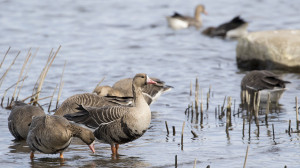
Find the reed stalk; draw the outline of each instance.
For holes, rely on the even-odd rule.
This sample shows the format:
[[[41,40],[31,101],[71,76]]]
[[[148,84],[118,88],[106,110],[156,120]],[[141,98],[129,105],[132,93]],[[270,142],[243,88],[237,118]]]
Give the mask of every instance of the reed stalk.
[[[4,73],[0,79],[0,88],[2,84],[4,80],[4,79],[6,76],[8,72],[14,64],[17,58],[20,54],[20,51],[19,51],[14,59],[10,65]]]
[[[0,66],[0,70],[2,66],[5,59],[11,48],[10,45],[4,56],[2,60]]]
[[[172,126],[173,134],[174,137],[176,133],[175,129],[175,126]]]
[[[166,129],[167,131],[167,135],[169,135],[169,130],[168,125],[166,120],[165,122]]]
[[[295,99],[296,111],[296,128],[298,132],[299,129],[299,119],[298,106],[298,98],[296,95]]]
[[[185,121],[183,123],[181,137],[181,150],[183,150],[183,137],[184,133]]]
[[[57,84],[54,90],[49,104],[48,111],[49,113],[50,111],[50,110],[52,103],[54,95],[58,87],[58,84]]]
[[[36,95],[35,99],[38,100],[39,96],[41,90],[46,76],[51,66],[59,51],[61,47],[60,45],[59,47],[52,57],[49,57],[48,59],[48,63],[47,61],[46,65],[43,70],[40,77],[38,87],[36,91],[36,92],[40,92]]]
[[[270,109],[269,110],[270,102],[270,93],[268,93],[267,105],[266,109],[265,118],[266,125],[268,125],[268,116]]]
[[[243,167],[244,168],[246,167],[246,163],[248,155],[249,146],[248,144],[246,151],[246,153]]]
[[[59,92],[58,93],[56,105],[56,110],[58,107],[58,106],[60,98],[62,91],[62,90],[64,83],[63,78],[66,65],[66,61],[65,61],[62,73],[60,81]]]

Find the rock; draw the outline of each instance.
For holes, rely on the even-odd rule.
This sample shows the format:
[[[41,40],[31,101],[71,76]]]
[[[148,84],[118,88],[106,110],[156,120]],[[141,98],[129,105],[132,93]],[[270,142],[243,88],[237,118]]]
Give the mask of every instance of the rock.
[[[250,70],[257,69],[275,69],[300,72],[300,30],[276,30],[274,31],[269,31],[253,32],[244,37],[239,39],[236,50],[237,62],[239,68]]]

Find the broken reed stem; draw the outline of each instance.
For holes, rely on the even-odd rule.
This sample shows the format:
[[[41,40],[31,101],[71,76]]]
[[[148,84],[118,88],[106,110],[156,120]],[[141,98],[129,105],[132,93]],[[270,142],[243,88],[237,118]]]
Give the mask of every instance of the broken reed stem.
[[[8,72],[11,68],[12,66],[15,62],[20,53],[20,50],[16,56],[13,61],[7,69],[0,79],[0,88],[2,84],[4,80],[4,79]]]
[[[23,74],[25,68],[27,64],[29,59],[30,59],[31,55],[31,48],[30,48],[25,59],[21,70],[18,78],[18,80],[19,82],[21,78]],[[15,97],[16,92],[19,84],[19,83],[18,81],[15,88],[15,89],[13,93],[12,100],[10,101],[13,101]]]
[[[50,110],[52,103],[54,95],[58,87],[58,84],[57,84],[54,90],[49,104],[48,111],[49,113],[50,111]]]
[[[197,138],[198,136],[192,129],[191,132],[193,134],[194,138]]]
[[[243,167],[244,168],[246,167],[246,163],[248,155],[249,145],[249,143],[246,150],[246,152],[245,159]]]
[[[27,97],[20,101],[22,101],[23,102],[30,98],[34,97],[36,94],[39,94],[37,93],[36,93],[32,95]]]
[[[244,138],[244,134],[245,124],[245,119],[243,117],[243,130],[242,134]]]
[[[100,87],[100,84],[104,81],[105,77],[103,77],[98,83],[95,88],[94,91],[99,85]]]
[[[190,96],[192,96],[192,80],[190,83]]]
[[[266,109],[265,118],[266,125],[269,125],[267,124],[268,122],[268,116],[269,112],[270,100],[270,93],[268,93],[267,105]]]
[[[51,66],[59,51],[61,47],[60,45],[59,47],[53,56],[54,57],[52,57],[47,60],[51,60],[48,62],[47,63],[43,71],[40,79],[39,80],[39,84],[36,92],[40,92],[42,88],[42,86],[44,82],[46,76]],[[37,94],[35,98],[37,100],[39,96],[39,94]]]
[[[65,61],[62,73],[60,81],[59,92],[58,93],[56,105],[56,109],[57,109],[60,98],[62,92],[63,84],[64,86],[63,78],[66,65],[66,61]]]
[[[31,58],[31,60],[28,65],[25,73],[24,76],[27,76],[28,73],[30,68],[33,61],[36,56],[39,49],[40,48],[37,48],[34,54]],[[17,100],[20,94],[20,92],[23,86],[24,82],[24,80],[23,80],[20,87],[19,88],[19,89],[17,96]]]
[[[195,109],[196,113],[198,113],[199,101],[199,89],[198,78],[196,78],[196,80],[195,84],[196,82],[195,87]]]
[[[177,168],[177,155],[175,155],[175,168]]]
[[[6,95],[7,91],[13,87],[19,82],[21,81],[18,81],[15,83],[5,90],[5,91],[2,98],[1,105],[3,108],[3,102],[4,98]],[[23,81],[29,76],[25,76],[22,80]]]
[[[201,116],[203,116],[203,89],[201,89],[201,101],[200,106]]]
[[[173,134],[174,137],[176,133],[175,129],[175,126],[172,126]]]
[[[223,105],[221,107],[221,115],[224,116],[224,108],[226,100],[226,95],[224,98]]]
[[[299,130],[299,117],[298,114],[299,116],[298,109],[298,98],[296,95],[295,99],[296,109],[296,129]]]
[[[2,60],[0,66],[0,70],[1,68],[3,63],[7,55],[11,48],[10,45],[4,56]]]
[[[196,168],[196,164],[197,160],[195,157],[194,164],[193,168]]]
[[[166,120],[165,123],[167,131],[167,135],[169,135],[169,130],[168,125]]]
[[[185,120],[183,123],[181,137],[181,150],[183,150],[183,137],[185,124]]]
[[[289,136],[291,136],[291,120],[289,120],[289,124],[288,131]]]
[[[207,107],[206,110],[210,109],[209,108],[209,103],[210,93],[208,91],[207,96],[207,105],[206,103]]]
[[[272,124],[272,128],[273,136],[273,141],[275,141],[275,135],[274,128],[274,124]]]

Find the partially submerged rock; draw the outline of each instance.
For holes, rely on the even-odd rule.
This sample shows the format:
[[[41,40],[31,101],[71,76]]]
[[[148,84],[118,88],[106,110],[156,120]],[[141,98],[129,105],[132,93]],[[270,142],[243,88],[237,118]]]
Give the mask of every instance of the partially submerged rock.
[[[274,30],[276,31],[271,31],[253,32],[242,38],[238,42],[236,50],[237,58],[237,63],[239,68],[250,70],[255,69],[278,69],[290,71],[300,71],[300,30]]]

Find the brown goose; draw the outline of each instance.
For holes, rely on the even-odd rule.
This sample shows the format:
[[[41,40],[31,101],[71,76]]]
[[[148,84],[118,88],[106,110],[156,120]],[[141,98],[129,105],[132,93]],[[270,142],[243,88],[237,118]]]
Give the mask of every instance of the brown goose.
[[[168,16],[167,19],[169,27],[175,30],[178,30],[187,28],[191,26],[193,26],[197,28],[198,29],[200,29],[202,25],[202,20],[200,16],[201,13],[203,13],[207,15],[207,13],[205,10],[205,9],[204,5],[197,5],[195,10],[195,14],[194,17],[186,16],[184,16],[176,12],[171,16]]]
[[[124,97],[125,98],[119,97],[103,97],[90,93],[84,93],[82,94],[77,94],[70,97],[66,99],[56,111],[54,114],[54,115],[58,115],[62,116],[66,114],[72,113],[79,112],[76,108],[77,108],[80,103],[80,105],[98,107],[109,106],[124,105],[128,105],[132,103],[132,98]]]
[[[28,126],[31,122],[33,116],[41,116],[45,115],[44,111],[39,107],[33,106],[20,101],[14,101],[12,104],[12,109],[10,114],[8,118],[8,127],[10,132],[14,137],[17,140],[21,140],[26,139],[29,130],[29,126]]]
[[[108,96],[127,97],[132,97],[132,78],[126,78],[116,82],[113,86],[114,87],[106,86],[97,86],[93,92],[101,96]],[[151,77],[152,80],[156,82],[156,84],[142,86],[142,92],[146,101],[149,105],[158,99],[162,93],[166,92],[172,89],[174,87],[167,85],[165,85],[165,82],[157,78],[153,78]]]
[[[279,76],[269,71],[265,70],[255,70],[246,74],[243,78],[241,82],[241,89],[242,91],[246,91],[251,94],[254,94],[254,92],[258,92],[260,95],[260,99],[262,102],[266,102],[268,98],[268,94],[270,94],[270,98],[271,102],[277,102],[285,90],[285,85],[286,83],[290,83],[289,81],[285,81],[279,78]],[[244,97],[243,95],[242,98]]]
[[[35,150],[47,154],[53,154],[60,153],[60,158],[63,158],[63,152],[70,144],[73,137],[77,137],[87,144],[92,151],[95,152],[93,143],[95,138],[92,132],[88,129],[79,126],[70,122],[64,118],[60,116],[48,115],[43,116],[38,116],[33,118],[31,123],[29,132],[26,141],[32,151],[30,157],[33,160]]]
[[[115,156],[118,152],[119,144],[123,144],[134,140],[139,138],[145,133],[149,126],[151,119],[151,112],[149,106],[143,97],[142,91],[142,87],[148,84],[156,84],[156,82],[152,80],[145,74],[136,74],[133,80],[132,86],[133,90],[133,98],[134,96],[133,106],[121,106],[101,107],[103,108],[81,106],[77,109],[81,110],[80,112],[66,115],[64,117],[77,123],[83,124],[91,128],[95,128],[94,134],[96,138],[102,142],[110,144],[113,156]]]

